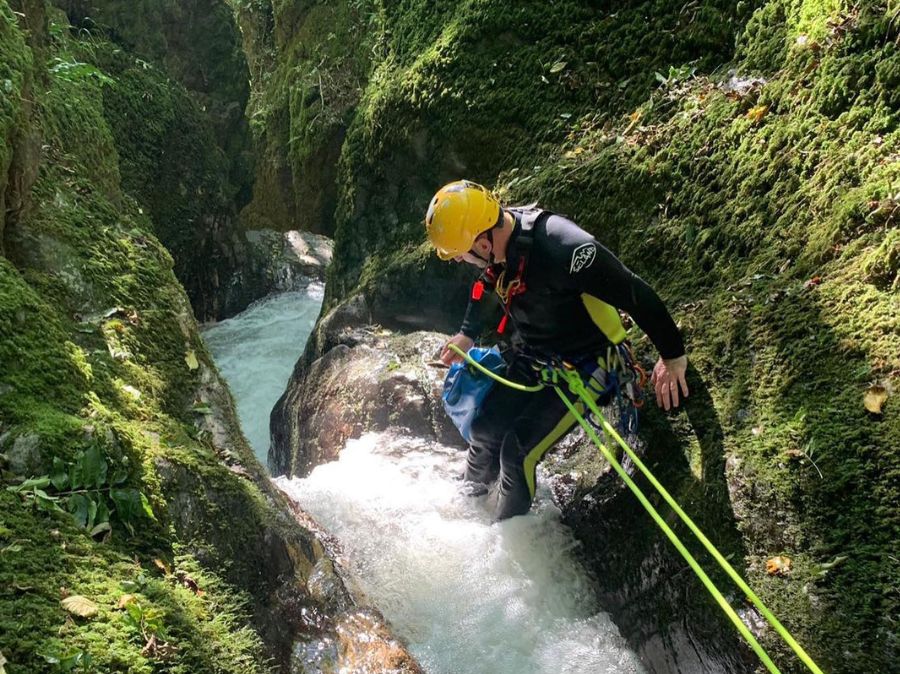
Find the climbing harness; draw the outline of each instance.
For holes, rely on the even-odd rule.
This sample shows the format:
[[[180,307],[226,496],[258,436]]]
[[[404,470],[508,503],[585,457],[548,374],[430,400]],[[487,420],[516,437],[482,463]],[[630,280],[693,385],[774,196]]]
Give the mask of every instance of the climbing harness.
[[[518,390],[537,391],[548,385],[553,386],[566,406],[616,472],[648,512],[654,521],[676,548],[737,629],[770,672],[780,674],[779,670],[751,632],[699,564],[622,466],[614,454],[599,437],[593,425],[585,419],[563,391],[563,385],[583,402],[602,431],[613,438],[651,484],[767,621],[792,649],[801,661],[815,674],[823,674],[822,671],[713,544],[709,540],[650,471],[612,425],[607,420],[589,393],[583,375],[574,364],[558,359],[548,359],[546,364],[538,363],[542,370],[550,370],[546,375],[541,374],[541,383],[534,386],[526,386],[512,382],[482,366],[455,345],[450,343],[449,348],[464,358],[477,369],[500,383]]]

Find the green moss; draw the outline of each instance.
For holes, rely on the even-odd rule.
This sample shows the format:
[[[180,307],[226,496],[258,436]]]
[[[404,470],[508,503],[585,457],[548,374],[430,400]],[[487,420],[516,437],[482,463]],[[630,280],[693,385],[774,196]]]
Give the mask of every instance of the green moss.
[[[13,158],[13,147],[18,125],[22,123],[22,98],[31,68],[31,52],[26,47],[21,33],[18,28],[13,14],[7,5],[0,6],[0,251],[3,251],[3,234],[6,215],[6,208],[5,204],[9,169]]]
[[[896,508],[900,417],[891,397],[880,416],[865,412],[862,395],[873,382],[896,388],[900,348],[897,306],[898,126],[896,7],[886,3],[772,0],[758,3],[699,3],[685,10],[662,3],[625,3],[613,11],[572,3],[495,9],[493,3],[400,3],[383,9],[386,52],[376,63],[343,146],[334,264],[329,275],[328,304],[363,289],[374,305],[383,294],[387,317],[429,301],[451,312],[465,297],[446,301],[442,288],[454,271],[436,272],[422,257],[421,213],[436,185],[461,176],[492,182],[510,203],[533,201],[571,216],[616,251],[664,296],[687,334],[690,356],[702,378],[686,419],[673,424],[648,413],[647,434],[665,481],[724,547],[743,560],[752,583],[827,670],[880,671],[896,660],[897,640],[889,616],[897,614],[896,572],[888,557],[900,531]],[[786,579],[768,577],[764,561],[777,553],[794,557],[797,570]],[[765,635],[783,671],[800,671],[787,648]],[[696,75],[662,85],[653,76],[687,64]],[[690,615],[713,609],[694,597]],[[430,299],[419,294],[422,275],[429,277]],[[631,556],[645,554],[649,544],[639,539]],[[726,458],[731,491],[724,480]]]
[[[217,401],[229,439],[228,456],[218,456],[192,407],[202,388],[217,384],[213,364],[201,341],[188,299],[173,274],[173,258],[153,235],[154,223],[128,192],[138,193],[137,172],[149,171],[158,138],[176,129],[208,148],[209,135],[183,91],[157,73],[131,73],[140,67],[98,39],[72,40],[64,30],[52,29],[33,127],[22,130],[42,138],[40,169],[21,219],[4,232],[5,257],[0,257],[0,446],[0,647],[10,672],[49,671],[46,658],[77,652],[89,653],[97,671],[247,672],[268,671],[267,654],[275,651],[249,626],[251,608],[261,617],[267,537],[284,527],[254,482],[236,475],[222,461],[246,462],[245,473],[257,476],[261,471],[241,436],[226,389]],[[4,486],[47,471],[56,457],[65,462],[88,448],[96,448],[110,465],[128,469],[123,487],[140,490],[149,500],[156,519],[143,518],[130,533],[114,513],[111,534],[103,541],[78,528],[70,515],[42,512]],[[159,100],[142,108],[141,122],[150,130],[132,154],[118,155],[117,131],[134,124],[134,108],[112,104],[123,90],[137,96],[135,86]],[[135,594],[145,612],[158,614],[163,630],[155,653],[118,604],[125,593]],[[68,594],[83,594],[98,604],[99,614],[88,620],[69,617],[58,602]],[[191,495],[205,490],[186,520],[178,481],[169,480],[164,468],[177,458]],[[23,464],[16,445],[33,447],[26,474],[16,474]],[[198,158],[198,180],[219,180],[205,174],[218,166]],[[159,573],[155,558],[174,565],[176,575]],[[59,63],[83,63],[90,67],[52,70]],[[200,365],[192,368],[185,356],[192,352]],[[184,577],[196,582],[203,594],[195,593]],[[9,16],[7,4],[0,1],[0,17]]]
[[[775,52],[757,26],[767,22],[777,36],[797,32],[821,35],[821,26],[832,26],[829,41],[817,48],[814,62],[805,51],[791,48],[762,74],[768,82],[743,96],[725,96],[717,78],[700,78],[674,96],[661,92],[651,97],[638,124],[624,116],[613,126],[577,135],[559,151],[559,160],[543,169],[506,175],[515,199],[534,199],[571,215],[612,245],[666,297],[687,334],[691,359],[705,376],[723,435],[722,448],[743,488],[731,494],[742,532],[750,581],[827,670],[882,670],[897,652],[888,616],[897,612],[896,598],[884,590],[897,584],[888,557],[900,530],[896,507],[900,419],[896,407],[886,406],[882,416],[865,411],[862,394],[873,382],[896,382],[899,318],[892,291],[897,282],[894,188],[900,173],[890,158],[900,145],[897,105],[878,79],[879,66],[893,58],[896,33],[885,4],[836,15],[831,4],[767,3],[742,37],[737,69],[766,62]],[[797,570],[786,580],[767,576],[764,560],[784,552],[796,560]],[[800,671],[789,651],[775,639],[766,640],[788,671]],[[706,487],[727,499],[724,483],[713,474]],[[848,629],[859,637],[850,644],[841,637]],[[688,437],[681,450],[695,462]]]

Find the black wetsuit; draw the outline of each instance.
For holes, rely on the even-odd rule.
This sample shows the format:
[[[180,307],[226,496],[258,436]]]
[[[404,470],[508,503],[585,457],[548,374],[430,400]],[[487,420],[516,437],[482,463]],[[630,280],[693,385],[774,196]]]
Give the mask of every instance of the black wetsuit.
[[[504,354],[509,364],[507,376],[520,382],[534,375],[521,354],[525,348],[577,360],[603,353],[611,343],[595,323],[581,298],[586,293],[628,313],[651,339],[665,360],[684,355],[682,338],[663,302],[648,284],[624,266],[610,251],[570,220],[555,214],[509,209],[517,221],[507,247],[506,270],[519,270],[522,257],[526,259],[523,276],[526,291],[510,300],[509,315],[515,334],[512,348]],[[536,466],[546,453],[576,422],[552,387],[530,394],[499,385],[493,387],[472,427],[472,439],[467,460],[466,481],[488,483],[500,476],[500,499],[497,512],[498,520],[528,512],[533,499]],[[495,314],[500,313],[497,303],[471,301],[460,331],[473,339],[481,334],[490,306]],[[529,232],[523,233],[523,222],[534,223]]]

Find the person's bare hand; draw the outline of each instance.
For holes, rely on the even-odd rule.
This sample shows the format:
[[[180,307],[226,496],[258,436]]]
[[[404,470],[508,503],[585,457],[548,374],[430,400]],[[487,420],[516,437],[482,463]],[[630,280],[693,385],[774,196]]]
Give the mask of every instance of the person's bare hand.
[[[687,397],[689,392],[685,376],[687,367],[687,356],[682,356],[678,358],[666,360],[660,358],[654,368],[651,378],[651,383],[655,388],[656,398],[658,406],[664,407],[666,411],[679,406],[679,387],[682,393],[682,397]]]
[[[466,352],[474,346],[474,340],[462,333],[458,333],[449,340],[443,347],[440,353],[439,359],[446,365],[450,365],[456,362],[461,362],[464,358],[449,348],[449,344],[454,344],[463,351]]]

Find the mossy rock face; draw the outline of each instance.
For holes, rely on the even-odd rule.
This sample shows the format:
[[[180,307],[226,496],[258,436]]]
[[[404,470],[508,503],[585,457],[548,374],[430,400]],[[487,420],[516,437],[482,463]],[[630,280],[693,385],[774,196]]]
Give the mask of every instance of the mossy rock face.
[[[235,5],[244,40],[244,46],[254,74],[254,89],[247,111],[259,158],[253,200],[242,213],[242,221],[247,228],[299,229],[331,235],[338,190],[338,161],[346,132],[370,69],[379,14],[372,2],[240,2]]]
[[[421,215],[436,186],[462,176],[492,184],[509,203],[537,201],[590,229],[661,293],[684,330],[696,370],[694,399],[674,424],[648,413],[644,436],[667,484],[736,559],[752,585],[828,671],[885,670],[896,660],[896,565],[889,560],[900,531],[897,481],[900,416],[892,393],[880,413],[866,411],[863,396],[872,385],[897,390],[898,343],[898,124],[896,7],[889,2],[760,1],[743,3],[626,2],[610,8],[580,3],[398,3],[372,12],[380,32],[366,85],[349,123],[341,154],[335,237],[336,245],[324,312],[362,291],[377,321],[417,314],[430,298],[449,312],[461,311],[466,289],[451,290],[463,273],[435,263],[422,243]],[[625,502],[603,499],[593,459],[583,458],[575,504],[567,511],[615,611],[634,643],[663,664],[688,623],[696,636],[729,630],[710,617],[715,610],[684,575],[669,574],[648,585],[630,569],[679,566]],[[762,638],[784,671],[800,671],[790,650],[767,630]],[[795,565],[786,577],[767,575],[764,562],[776,555],[789,555]],[[723,656],[722,668],[741,669],[740,649]],[[608,513],[624,523],[604,525],[608,543],[594,534]],[[673,599],[684,602],[685,615],[668,614]],[[643,533],[618,548],[630,527]],[[651,365],[651,346],[640,340],[639,350]],[[592,493],[601,506],[577,505]],[[618,549],[615,566],[603,555]]]
[[[119,3],[62,1],[56,4],[67,11],[66,17],[56,16],[51,25],[55,36],[67,37],[72,60],[52,66],[63,73],[83,72],[91,66],[105,74],[102,113],[111,130],[118,161],[117,174],[110,177],[109,185],[121,184],[151,218],[154,232],[175,258],[175,274],[187,290],[196,315],[202,319],[220,319],[234,314],[259,296],[262,284],[256,277],[236,215],[250,197],[252,174],[248,129],[243,112],[249,95],[247,70],[233,16],[227,4],[216,0],[181,3],[145,2],[124,9]],[[70,143],[73,152],[110,154],[91,127],[85,127],[86,136]],[[97,160],[92,165],[99,168],[110,163]]]
[[[14,12],[0,0],[0,44],[4,72],[18,95],[32,81],[33,108],[9,108],[12,121],[2,131],[6,194],[16,193],[22,204],[4,225],[0,275],[0,652],[8,672],[55,671],[54,660],[86,670],[144,672],[269,672],[273,666],[289,671],[296,643],[313,653],[341,640],[336,626],[354,622],[349,607],[358,605],[336,573],[325,578],[326,552],[269,480],[241,434],[231,398],[201,340],[188,298],[173,273],[174,259],[156,237],[145,207],[128,192],[137,185],[123,177],[129,171],[146,170],[117,152],[114,108],[106,92],[130,76],[124,69],[114,77],[81,55],[103,56],[116,65],[105,41],[72,40],[67,20],[57,11]],[[157,75],[147,75],[148,92],[168,101],[185,101],[185,90]],[[165,105],[147,106],[143,122],[150,127],[169,122]],[[361,633],[345,632],[357,656],[368,656]],[[35,157],[21,138],[38,138]],[[14,491],[32,477],[42,486]],[[323,622],[311,627],[302,608]],[[67,488],[90,469],[82,487]],[[331,670],[343,666],[338,652]],[[385,624],[368,623],[387,635]],[[55,511],[53,503],[73,512]]]
[[[249,132],[244,112],[249,96],[249,72],[241,45],[241,38],[231,8],[226,0],[194,0],[175,2],[148,0],[124,4],[108,0],[54,0],[54,4],[64,9],[74,25],[91,31],[102,30],[127,52],[156,65],[187,90],[212,128],[215,140],[227,159],[225,174],[236,193],[236,208],[240,208],[249,200],[253,171]]]

